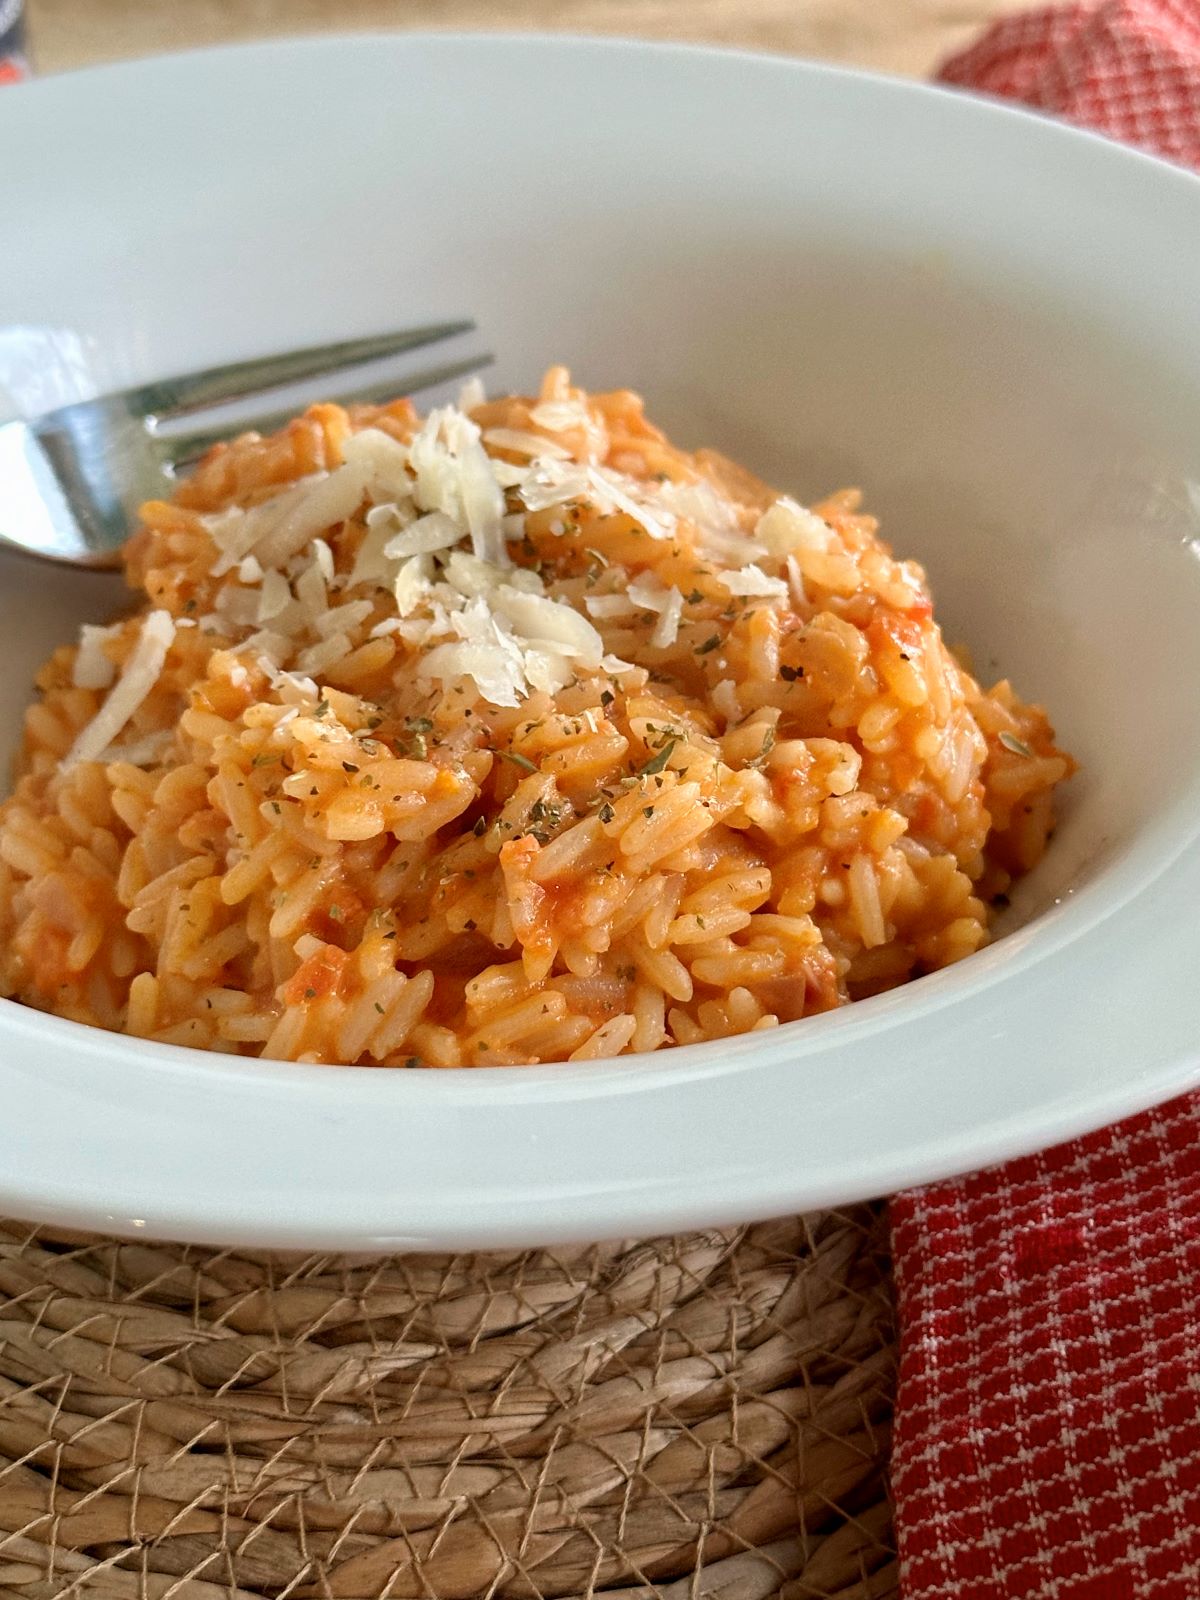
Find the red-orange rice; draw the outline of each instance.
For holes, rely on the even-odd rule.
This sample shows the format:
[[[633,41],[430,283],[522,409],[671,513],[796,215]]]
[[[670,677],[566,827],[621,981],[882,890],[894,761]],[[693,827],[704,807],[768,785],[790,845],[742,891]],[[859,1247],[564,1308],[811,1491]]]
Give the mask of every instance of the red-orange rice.
[[[238,515],[297,486],[334,497],[352,434],[410,447],[420,423],[407,401],[372,410],[317,406],[270,439],[249,435],[214,450],[170,503],[148,503],[126,559],[141,608],[109,630],[51,656],[28,714],[16,791],[0,811],[0,991],[33,1007],[150,1039],[284,1060],[449,1067],[595,1058],[772,1027],[877,992],[973,953],[987,938],[990,904],[1040,858],[1053,823],[1053,790],[1073,769],[1040,708],[1020,701],[1005,681],[985,693],[943,645],[920,568],[894,559],[851,490],[805,511],[713,452],[683,453],[647,422],[633,393],[584,395],[554,368],[536,399],[471,397],[471,416],[500,475],[513,616],[504,669],[549,681],[497,706],[460,663],[501,659],[467,600],[420,638],[447,552],[376,560],[374,576],[351,577],[371,529],[386,525],[413,542],[453,532],[419,503],[366,521],[371,495],[321,524],[280,565],[288,600],[254,551],[229,563],[253,528]],[[523,592],[564,603],[602,638],[602,664],[575,622],[518,598]],[[154,682],[110,739],[124,702],[96,720],[107,700],[138,693],[147,669]],[[545,618],[583,644],[529,644]],[[278,527],[254,546],[268,556],[289,543]],[[539,455],[550,487],[520,487]],[[272,604],[293,636],[272,636]]]

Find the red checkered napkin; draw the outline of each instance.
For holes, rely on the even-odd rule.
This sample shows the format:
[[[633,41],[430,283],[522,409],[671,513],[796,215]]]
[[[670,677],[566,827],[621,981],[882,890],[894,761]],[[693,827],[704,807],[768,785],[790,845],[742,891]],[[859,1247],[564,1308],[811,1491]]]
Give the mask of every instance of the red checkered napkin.
[[[1200,1093],[1036,1157],[896,1197],[891,1208],[902,1339],[893,1478],[905,1600],[1200,1600],[1200,1100]],[[1004,20],[942,69],[945,81],[1023,100],[1174,159],[1200,166],[1200,0],[1115,0],[1036,11]],[[1200,294],[1200,237],[1195,261]]]
[[[939,77],[945,82],[1022,101],[1185,164],[1200,166],[1200,0],[1106,0],[1102,3],[1055,6],[1008,17],[987,31],[977,42],[943,64]]]
[[[1194,1600],[1200,1597],[1200,1095],[1192,1095],[1086,1139],[964,1179],[904,1194],[891,1205],[903,1345],[893,1478],[905,1600]]]

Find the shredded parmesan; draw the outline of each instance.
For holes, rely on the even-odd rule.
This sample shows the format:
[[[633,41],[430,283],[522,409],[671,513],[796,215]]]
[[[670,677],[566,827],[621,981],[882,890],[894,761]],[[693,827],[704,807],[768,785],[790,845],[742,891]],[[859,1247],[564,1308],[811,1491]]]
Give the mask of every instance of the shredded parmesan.
[[[530,411],[530,419],[538,426],[550,432],[564,432],[589,426],[591,419],[587,408],[578,400],[542,401]]]
[[[772,555],[783,558],[799,550],[824,551],[829,548],[831,537],[830,527],[811,511],[786,496],[778,499],[761,515],[755,530],[755,536]]]
[[[590,480],[586,468],[573,462],[562,462],[552,457],[541,457],[534,461],[519,483],[521,500],[529,511],[534,512],[588,497]]]
[[[485,443],[531,459],[539,457],[551,457],[559,459],[570,459],[570,452],[556,442],[535,434],[521,430],[497,427],[484,431],[483,438]]]
[[[323,639],[300,653],[296,663],[298,670],[302,673],[314,675],[318,677],[346,656],[351,648],[348,636],[343,632],[335,632],[330,637]]]
[[[503,585],[495,593],[493,606],[511,625],[515,633],[536,644],[548,644],[579,661],[584,667],[593,669],[599,666],[604,651],[602,638],[588,620],[568,604],[543,596],[524,593],[510,585]]]
[[[335,564],[332,550],[328,543],[322,538],[317,538],[312,541],[312,550],[318,567],[327,584],[333,586],[335,579]]]
[[[138,767],[151,766],[162,760],[174,736],[174,729],[164,729],[148,734],[141,738],[122,745],[111,745],[96,758],[106,764],[119,762]]]
[[[138,641],[97,714],[79,733],[65,760],[66,765],[98,759],[122,731],[154,687],[156,683],[175,635],[175,625],[168,611],[157,609],[147,614],[142,624]]]
[[[240,644],[239,649],[248,654],[269,658],[275,667],[285,665],[290,657],[292,647],[291,640],[285,635],[272,629],[261,629],[252,634]]]
[[[789,590],[793,605],[798,612],[807,604],[807,598],[803,574],[798,560],[794,554],[788,554],[785,563]]]
[[[735,571],[723,571],[716,574],[719,582],[732,595],[781,599],[788,598],[788,584],[782,579],[770,576],[753,563]]]
[[[254,619],[260,624],[269,621],[280,614],[291,603],[293,598],[290,586],[281,572],[273,569],[263,574]]]
[[[467,679],[495,706],[513,707],[534,690],[558,691],[578,672],[603,671],[615,677],[637,670],[609,653],[594,622],[627,623],[641,612],[653,615],[649,646],[668,650],[677,643],[685,602],[680,588],[644,571],[623,590],[587,594],[573,602],[548,596],[538,570],[512,564],[507,547],[524,539],[528,514],[565,508],[548,522],[551,534],[566,535],[569,505],[585,505],[602,517],[623,515],[653,541],[680,539],[728,594],[779,603],[804,590],[796,552],[826,546],[830,530],[809,511],[783,498],[757,519],[706,480],[647,482],[603,463],[608,446],[604,418],[576,400],[543,401],[530,410],[531,427],[481,428],[467,413],[483,401],[482,385],[466,386],[458,406],[432,411],[406,444],[378,426],[360,429],[343,440],[341,464],[309,475],[250,508],[212,514],[202,519],[217,551],[211,574],[237,578],[221,586],[200,626],[234,642],[230,649],[261,669],[292,711],[314,702],[318,681],[353,650],[355,640],[390,638],[417,654],[418,682],[429,687]],[[106,750],[154,682],[169,646],[167,613],[153,613],[118,682],[103,649],[114,630],[85,629],[73,671],[79,687],[112,688],[108,700],[70,754],[76,760]],[[338,571],[341,526],[352,518],[364,521],[347,570]],[[516,490],[520,508],[509,512],[506,493]],[[493,459],[485,446],[519,459]]]
[[[457,402],[457,407],[461,412],[469,413],[486,403],[486,390],[482,379],[477,375],[472,375],[463,384],[460,389]]]
[[[529,467],[508,462],[500,459],[495,459],[492,464],[494,475],[498,484],[504,489],[519,487],[525,482]]]
[[[278,495],[250,509],[234,508],[200,518],[220,553],[211,570],[212,575],[219,577],[239,566],[260,539],[264,537],[295,508],[301,504],[328,475],[323,472],[302,478]]]
[[[500,567],[509,564],[501,526],[504,509],[503,493],[495,477],[492,464],[483,447],[479,428],[464,414],[448,407],[433,410],[409,446],[408,459],[415,474],[414,499],[421,510],[440,511],[466,525],[476,556]]]
[[[96,690],[109,688],[116,677],[116,668],[104,652],[104,643],[119,633],[121,624],[117,623],[107,627],[84,624],[81,630],[80,643],[73,667],[72,680],[76,688]]]
[[[657,578],[643,573],[628,586],[628,597],[637,607],[656,613],[657,619],[648,642],[655,648],[668,648],[676,642],[684,599],[676,586],[666,587]]]
[[[741,709],[737,694],[735,682],[729,679],[719,681],[712,691],[712,700],[715,707],[726,723],[727,727],[735,724],[741,720]]]
[[[235,630],[253,624],[256,620],[261,597],[258,591],[244,588],[226,587],[218,595],[215,603],[219,620]]]
[[[590,615],[602,619],[606,618],[629,617],[633,615],[636,609],[628,594],[605,594],[603,595],[588,595],[585,599],[585,606]]]
[[[662,608],[655,626],[651,633],[649,644],[655,648],[668,648],[676,643],[682,614],[683,598],[678,588],[672,587],[668,592],[666,603]]]
[[[394,559],[449,549],[458,544],[462,537],[462,527],[445,513],[435,511],[419,517],[398,532],[384,545],[382,553],[385,558]]]
[[[640,486],[625,475],[607,467],[587,465],[543,455],[534,461],[520,486],[521,499],[529,511],[536,511],[573,501],[586,501],[607,516],[622,511],[654,539],[669,539],[676,518],[669,508],[652,504],[649,498],[640,498]]]
[[[393,583],[393,594],[398,614],[402,618],[412,613],[426,597],[431,589],[424,559],[417,557],[404,563],[397,573]]]
[[[406,447],[379,428],[364,428],[352,434],[342,443],[343,463],[359,470],[363,475],[365,485],[374,501],[401,500],[411,494],[412,482],[408,471],[409,459]]]
[[[592,467],[588,469],[588,478],[595,492],[596,502],[601,510],[613,510],[623,512],[642,527],[653,538],[660,540],[669,538],[675,521],[673,514],[668,511],[654,512],[644,503],[635,498],[632,482],[610,468]]]
[[[349,518],[362,502],[370,472],[366,462],[349,462],[327,476],[300,499],[253,545],[253,552],[265,567],[280,566],[306,546],[317,535]]]
[[[316,631],[327,638],[337,631],[351,631],[361,625],[371,613],[374,608],[373,603],[367,600],[350,601],[329,610],[316,620]]]
[[[612,677],[620,677],[626,674],[639,671],[635,664],[627,662],[613,654],[606,654],[602,659],[600,665],[603,671]]]
[[[300,609],[297,621],[308,620],[314,627],[328,606],[327,586],[319,567],[315,562],[301,572],[295,583],[295,594]]]
[[[271,683],[273,689],[289,707],[302,707],[319,700],[319,688],[314,680],[299,674],[278,670],[270,659],[264,656],[259,659],[258,665]]]

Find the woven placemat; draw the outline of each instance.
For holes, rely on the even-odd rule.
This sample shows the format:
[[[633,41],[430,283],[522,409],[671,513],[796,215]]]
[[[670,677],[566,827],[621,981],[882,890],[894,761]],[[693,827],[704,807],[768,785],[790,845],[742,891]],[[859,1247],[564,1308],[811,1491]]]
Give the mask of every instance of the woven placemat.
[[[123,1242],[0,1222],[0,1596],[17,1600],[219,1600],[554,1597],[884,1600],[898,1593],[884,1480],[894,1339],[880,1215],[864,1207],[750,1227],[580,1248],[446,1256],[302,1257]]]

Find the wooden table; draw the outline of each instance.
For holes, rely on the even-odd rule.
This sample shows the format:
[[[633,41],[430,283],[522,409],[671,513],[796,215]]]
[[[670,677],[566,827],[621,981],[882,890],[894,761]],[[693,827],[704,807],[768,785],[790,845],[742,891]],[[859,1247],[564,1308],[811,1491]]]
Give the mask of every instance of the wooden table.
[[[32,52],[39,72],[47,73],[94,63],[218,43],[290,34],[369,29],[545,29],[713,42],[791,53],[910,75],[927,75],[944,54],[962,44],[993,17],[1019,8],[1028,0],[28,0]]]

